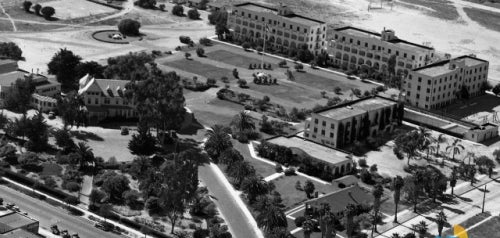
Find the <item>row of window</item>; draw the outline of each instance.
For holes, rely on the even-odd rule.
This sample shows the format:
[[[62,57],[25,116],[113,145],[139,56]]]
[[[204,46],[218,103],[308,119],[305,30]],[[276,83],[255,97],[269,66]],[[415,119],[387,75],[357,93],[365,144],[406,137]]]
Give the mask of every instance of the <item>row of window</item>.
[[[326,121],[322,121],[322,126],[325,127],[326,127],[327,122]],[[335,124],[333,123],[331,123],[330,126],[331,129],[334,129],[335,128]],[[319,119],[317,118],[315,118],[314,123],[317,124],[319,123]]]
[[[316,133],[318,132],[318,128],[316,127],[314,127],[313,132]],[[325,130],[321,130],[321,135],[324,136],[325,136]],[[334,133],[332,132],[330,132],[330,138],[333,138],[334,137]]]
[[[267,24],[275,26],[280,26],[280,24],[282,28],[286,28],[288,26],[289,29],[292,30],[295,28],[295,30],[299,32],[300,30],[301,32],[301,28],[300,26],[296,26],[294,27],[292,24],[284,22],[280,22],[276,20],[271,19],[267,19],[267,23]],[[245,12],[241,11],[240,15],[243,17],[248,16],[246,17],[252,19],[252,14],[250,13],[245,14]],[[256,14],[254,15],[253,16],[253,20],[259,20],[259,16]],[[266,21],[265,17],[262,17],[262,15],[260,21],[265,22],[266,22]],[[316,33],[320,33],[321,31],[322,30],[318,28],[317,30],[316,28]],[[326,26],[323,26],[323,32],[326,32]],[[303,29],[303,33],[307,33],[307,29],[305,28]],[[314,28],[313,30],[312,28],[310,33],[313,34],[314,32]],[[235,14],[239,11],[235,10],[234,12]]]

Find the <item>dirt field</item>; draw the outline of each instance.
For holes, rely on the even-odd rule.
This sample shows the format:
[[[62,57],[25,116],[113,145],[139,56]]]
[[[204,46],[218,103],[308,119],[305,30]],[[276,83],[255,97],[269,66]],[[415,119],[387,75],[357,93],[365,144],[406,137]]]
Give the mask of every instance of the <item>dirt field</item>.
[[[56,13],[55,13],[54,17],[65,20],[69,19],[85,17],[105,13],[110,13],[116,11],[115,9],[88,1],[76,0],[57,0],[44,3],[42,6],[50,6],[54,8]]]

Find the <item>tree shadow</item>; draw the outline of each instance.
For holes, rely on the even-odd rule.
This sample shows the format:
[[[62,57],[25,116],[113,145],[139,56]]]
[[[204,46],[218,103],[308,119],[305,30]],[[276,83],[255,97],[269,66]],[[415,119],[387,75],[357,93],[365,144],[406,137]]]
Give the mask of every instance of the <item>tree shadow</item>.
[[[104,141],[104,139],[98,135],[92,132],[83,131],[79,130],[80,131],[70,131],[71,135],[75,137],[76,139],[84,141],[92,140],[95,141]]]
[[[465,202],[472,202],[472,199],[466,197],[458,196],[458,195],[455,197]]]
[[[456,214],[465,214],[465,212],[459,209],[457,209],[444,205],[442,205],[442,208],[450,211]]]
[[[178,131],[177,132],[178,134],[185,135],[196,135],[199,129],[204,129],[203,125],[201,125],[198,121],[194,120],[191,124],[185,127]]]

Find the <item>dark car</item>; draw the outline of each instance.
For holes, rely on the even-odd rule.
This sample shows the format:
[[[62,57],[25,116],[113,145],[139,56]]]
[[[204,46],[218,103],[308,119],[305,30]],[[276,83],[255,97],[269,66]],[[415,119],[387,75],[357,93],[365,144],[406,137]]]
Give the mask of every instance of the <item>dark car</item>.
[[[126,127],[122,127],[121,130],[121,135],[128,135],[129,133],[129,129]]]
[[[57,225],[52,225],[50,228],[52,233],[56,235],[59,235],[60,233],[60,232]]]

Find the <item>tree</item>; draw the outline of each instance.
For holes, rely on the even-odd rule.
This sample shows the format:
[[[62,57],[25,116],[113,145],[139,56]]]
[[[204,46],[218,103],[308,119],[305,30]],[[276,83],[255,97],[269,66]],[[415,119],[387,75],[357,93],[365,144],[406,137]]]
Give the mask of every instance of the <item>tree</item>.
[[[48,129],[49,127],[46,122],[41,112],[37,112],[36,114],[26,120],[24,131],[25,135],[29,140],[26,145],[27,149],[33,151],[38,152],[46,150],[48,147]]]
[[[218,39],[222,39],[222,36],[229,31],[227,27],[227,23],[228,15],[227,11],[221,10],[216,10],[218,11],[213,11],[208,15],[208,19],[210,24],[215,25],[215,33],[218,37]]]
[[[58,98],[57,105],[58,110],[63,122],[63,129],[71,128],[75,125],[78,129],[81,125],[82,126],[86,127],[88,123],[88,111],[86,110],[84,101],[82,96],[77,94],[76,92],[70,92],[64,97]]]
[[[495,164],[494,161],[486,156],[483,155],[475,159],[475,164],[479,167],[479,171],[483,173],[484,173],[489,170],[495,168]]]
[[[86,75],[88,74],[92,77],[97,78],[104,78],[104,73],[105,67],[94,61],[85,61],[87,62],[82,62],[76,66],[75,70],[77,79],[81,78]]]
[[[40,164],[40,160],[37,154],[32,152],[22,153],[18,158],[18,163],[25,169],[31,171],[35,170]]]
[[[180,16],[184,16],[184,9],[181,5],[177,4],[178,5],[173,6],[172,11],[171,11],[173,15]]]
[[[495,85],[493,89],[492,88],[492,92],[496,95],[500,94],[500,83],[496,85]]]
[[[344,215],[346,220],[345,222],[345,226],[346,232],[348,238],[352,238],[354,236],[352,236],[354,232],[354,224],[353,219],[356,214],[356,210],[357,210],[355,205],[351,203],[349,203],[346,207],[344,211]]]
[[[377,184],[372,192],[372,194],[374,198],[373,209],[374,213],[373,226],[372,231],[377,231],[376,224],[377,226],[378,217],[378,213],[380,209],[381,202],[381,198],[383,194],[383,188],[381,184]]]
[[[73,141],[72,136],[69,131],[70,130],[62,129],[56,130],[52,133],[56,141],[56,145],[63,149],[63,151],[67,153],[74,150],[76,146],[75,142]]]
[[[420,238],[424,238],[427,232],[428,228],[428,226],[426,222],[424,221],[419,222],[415,227],[414,225],[414,228],[417,232],[418,233]]]
[[[243,161],[244,159],[242,155],[241,155],[239,151],[233,148],[228,148],[221,154],[219,158],[219,162],[228,166],[228,168],[232,168],[232,165],[237,162],[239,161]]]
[[[58,51],[52,58],[48,65],[48,73],[56,75],[57,80],[61,83],[61,88],[64,92],[73,90],[78,88],[76,74],[76,67],[80,64],[81,58],[80,56],[76,55],[71,51],[65,48]]]
[[[141,197],[140,193],[136,190],[126,190],[123,194],[123,198],[125,202],[125,204],[129,206],[131,209],[135,209],[140,208],[139,200]]]
[[[23,3],[23,7],[26,12],[30,12],[30,9],[33,4],[31,1],[24,1]]]
[[[40,15],[40,11],[42,8],[43,7],[39,4],[35,4],[33,7],[34,10],[36,15]]]
[[[454,193],[454,187],[455,187],[457,182],[457,178],[456,169],[453,169],[453,170],[450,177],[450,187],[452,188],[451,193],[452,196]]]
[[[242,48],[246,51],[250,49],[251,45],[249,42],[245,42],[242,44]]]
[[[115,79],[129,81],[142,81],[148,79],[150,76],[150,71],[146,65],[153,65],[154,61],[153,57],[145,52],[140,53],[129,53],[129,54],[116,57],[112,57],[108,58],[107,62],[107,66],[104,72],[104,77],[111,79]]]
[[[137,134],[133,134],[131,139],[128,144],[128,148],[132,154],[137,155],[144,155],[148,156],[154,154],[156,150],[156,140],[150,132],[149,127],[145,121],[139,121],[137,130],[138,132]]]
[[[393,179],[393,183],[392,186],[394,191],[393,195],[395,207],[395,213],[394,222],[397,223],[398,205],[400,201],[401,189],[402,189],[404,185],[404,181],[402,177],[401,176],[397,176]]]
[[[444,226],[447,222],[447,217],[444,213],[442,209],[436,216],[435,219],[435,221],[438,227],[438,236],[441,237]]]
[[[253,177],[249,177],[244,180],[243,181],[241,185],[242,190],[246,193],[250,204],[253,204],[258,196],[268,193],[268,185],[266,181],[260,177],[252,176]]]
[[[315,188],[314,184],[310,180],[306,180],[305,184],[303,188],[303,189],[306,194],[307,198],[311,198],[314,192]]]
[[[107,196],[106,193],[98,189],[92,189],[92,190],[89,196],[89,200],[91,204],[98,204],[102,203]]]
[[[418,152],[418,149],[421,148],[422,142],[422,138],[417,131],[412,131],[407,133],[397,136],[395,140],[395,148],[400,151],[406,153],[408,160],[408,165],[410,165],[410,160],[417,156]]]
[[[41,10],[41,12],[45,19],[50,20],[55,13],[55,9],[53,7],[47,6],[48,7],[43,7]]]
[[[235,116],[231,122],[230,124],[237,132],[241,132],[240,133],[248,130],[251,131],[255,129],[255,125],[252,120],[251,118],[246,111],[242,111],[236,115]]]
[[[32,77],[27,77],[24,79],[17,79],[11,87],[10,92],[5,94],[4,104],[5,108],[11,111],[19,113],[25,113],[30,107],[31,99],[33,94],[35,90],[35,84],[32,79]]]
[[[132,36],[137,36],[140,34],[139,31],[141,25],[138,21],[131,19],[124,19],[120,21],[118,25],[118,29],[123,35]]]
[[[239,74],[237,69],[235,67],[232,72],[232,73],[234,77],[234,78],[239,79]]]
[[[95,161],[94,155],[92,149],[84,142],[79,142],[76,147],[75,149],[75,153],[79,156],[79,162],[78,160],[80,170],[83,170],[89,166],[89,164],[93,164]]]
[[[150,9],[154,9],[156,6],[157,1],[155,0],[139,0],[134,3],[143,8]]]
[[[159,8],[161,11],[165,11],[166,5],[165,4],[161,4],[160,3]]]
[[[231,140],[229,135],[230,129],[221,125],[214,125],[211,129],[207,131],[206,136],[207,136],[207,140],[204,147],[207,153],[214,162],[217,163],[220,155],[224,151],[229,148],[232,148]]]
[[[444,134],[439,134],[439,135],[435,142],[436,142],[437,146],[436,151],[436,156],[438,156],[440,151],[440,147],[442,143],[446,143],[447,141],[447,139]]]
[[[455,156],[456,154],[460,154],[461,151],[465,149],[463,145],[459,143],[462,141],[459,139],[454,139],[453,143],[450,145],[446,147],[446,152],[451,151],[453,155],[452,156],[452,160],[455,160]]]
[[[204,49],[200,47],[198,48],[197,48],[196,52],[199,58],[200,57],[204,57],[205,53]]]
[[[104,181],[102,185],[102,189],[108,194],[110,202],[116,203],[120,203],[123,202],[123,196],[122,196],[124,192],[130,189],[129,182],[128,178],[123,175],[117,174],[113,172],[110,172],[114,174],[105,180]]]
[[[101,205],[99,211],[99,215],[101,215],[105,220],[106,222],[106,218],[110,218],[114,216],[116,214],[113,212],[113,208],[111,204],[106,203]]]
[[[0,59],[4,58],[8,59],[17,60],[24,60],[24,58],[22,55],[22,51],[16,43],[12,42],[0,42]]]
[[[200,19],[200,13],[196,10],[198,9],[195,8],[188,10],[187,14],[189,18],[193,20],[197,20]]]
[[[241,187],[244,180],[249,177],[255,176],[255,170],[253,166],[246,161],[241,160],[237,160],[237,161],[233,163],[229,166],[227,167],[226,171],[229,177],[233,178],[234,184],[237,188]]]
[[[420,194],[421,194],[421,185],[419,182],[419,180],[416,175],[410,175],[406,177],[405,176],[404,181],[403,192],[406,196],[407,199],[413,203],[413,211],[417,213],[417,206]]]
[[[287,220],[286,216],[283,211],[280,207],[273,205],[269,206],[265,210],[261,211],[257,217],[257,223],[260,228],[263,229],[264,232],[269,233],[275,229],[278,228],[286,228],[287,226]]]

